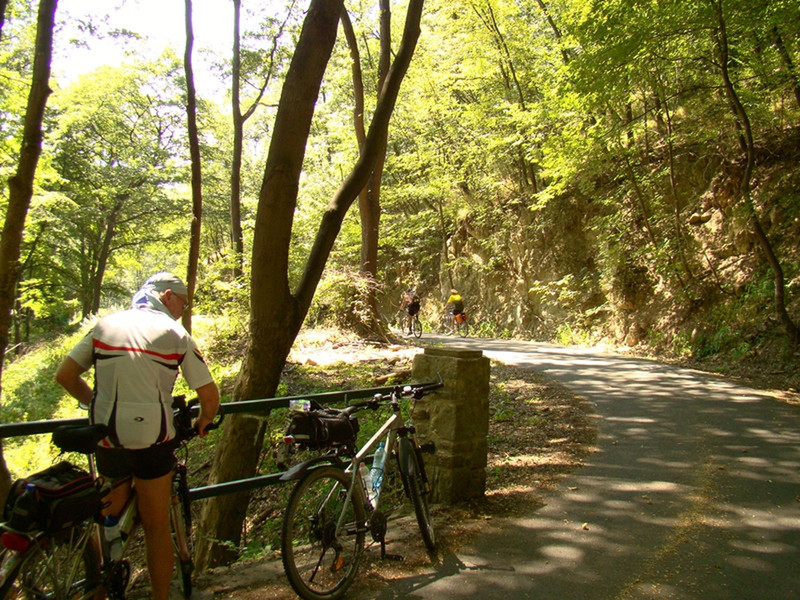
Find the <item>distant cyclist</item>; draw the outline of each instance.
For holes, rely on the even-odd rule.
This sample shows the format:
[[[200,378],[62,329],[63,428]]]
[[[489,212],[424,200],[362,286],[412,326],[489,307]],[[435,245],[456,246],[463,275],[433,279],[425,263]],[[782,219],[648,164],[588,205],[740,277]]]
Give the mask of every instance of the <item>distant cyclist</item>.
[[[464,305],[462,297],[456,289],[450,289],[450,295],[445,303],[445,309],[449,311],[453,316],[449,323],[450,329],[449,333],[453,333],[455,330],[455,322],[456,316],[464,313]]]
[[[413,318],[420,313],[420,299],[415,289],[412,287],[402,293],[400,310],[406,309],[407,317],[406,321],[407,327],[407,335],[412,335],[413,331]]]

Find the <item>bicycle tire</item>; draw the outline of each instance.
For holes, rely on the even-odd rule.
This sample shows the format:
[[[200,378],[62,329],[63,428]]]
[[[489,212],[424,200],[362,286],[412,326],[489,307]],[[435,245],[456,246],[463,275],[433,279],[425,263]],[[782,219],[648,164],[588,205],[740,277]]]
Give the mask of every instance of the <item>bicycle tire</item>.
[[[419,319],[415,316],[412,322],[412,330],[413,334],[416,338],[420,338],[422,334],[422,325]]]
[[[92,542],[93,521],[86,521],[80,524],[50,536],[44,536],[35,541],[19,556],[13,557],[20,560],[11,569],[0,587],[0,599],[35,598],[47,598],[53,600],[91,599],[101,586],[100,561],[98,550]],[[3,563],[12,558],[11,550],[3,554]]]
[[[192,526],[188,488],[185,465],[179,465],[174,480],[174,491],[171,501],[170,512],[173,546],[178,563],[178,567],[175,571],[175,576],[180,578],[180,583],[184,598],[189,599],[192,594],[192,575],[194,568],[192,557],[192,541],[191,534]]]
[[[347,502],[347,492],[352,479],[341,469],[333,466],[323,466],[308,471],[296,484],[290,496],[283,522],[281,541],[283,566],[290,584],[296,593],[305,600],[334,600],[340,598],[352,583],[358,569],[365,540],[366,518],[360,494]],[[341,533],[336,534],[337,522],[342,514],[344,519]],[[334,556],[326,556],[331,550]]]
[[[411,471],[407,476],[407,488],[414,507],[416,518],[421,534],[424,543],[429,552],[435,552],[436,548],[436,538],[427,500],[427,494],[424,483],[423,476],[423,470],[424,466],[420,463],[422,459],[415,448],[410,454],[410,459],[412,462],[412,467]]]

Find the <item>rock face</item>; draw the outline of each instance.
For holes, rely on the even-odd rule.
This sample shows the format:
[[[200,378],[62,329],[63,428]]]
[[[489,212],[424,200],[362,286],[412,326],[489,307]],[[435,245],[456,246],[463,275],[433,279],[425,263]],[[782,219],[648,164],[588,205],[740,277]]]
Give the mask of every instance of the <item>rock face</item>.
[[[489,416],[489,395],[490,361],[478,350],[450,348],[426,348],[425,352],[416,356],[413,365],[413,380],[417,382],[435,382],[440,374],[444,381],[444,387],[416,402],[413,417],[420,443],[432,441],[436,448],[435,454],[424,454],[427,475],[431,484],[433,501],[448,504],[483,496],[486,485],[487,439]]]

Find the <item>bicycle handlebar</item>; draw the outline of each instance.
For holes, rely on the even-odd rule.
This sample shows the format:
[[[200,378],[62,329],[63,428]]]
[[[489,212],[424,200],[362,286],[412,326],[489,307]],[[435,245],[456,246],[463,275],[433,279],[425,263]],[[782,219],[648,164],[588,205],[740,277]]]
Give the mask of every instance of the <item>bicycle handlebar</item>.
[[[195,425],[192,422],[192,417],[199,415],[199,399],[193,398],[187,404],[185,395],[173,396],[173,401],[172,405],[176,432],[176,440],[179,442],[187,441],[200,434]],[[220,405],[215,420],[206,426],[205,433],[219,428],[224,419],[224,413]]]
[[[417,400],[430,393],[434,390],[444,386],[443,377],[437,372],[438,382],[416,386],[407,385],[403,386],[397,385],[391,392],[384,394],[375,394],[371,399],[352,404],[344,408],[341,412],[348,415],[352,414],[366,408],[375,410],[382,404],[388,402],[390,403],[398,400],[402,397],[406,397],[410,396]]]

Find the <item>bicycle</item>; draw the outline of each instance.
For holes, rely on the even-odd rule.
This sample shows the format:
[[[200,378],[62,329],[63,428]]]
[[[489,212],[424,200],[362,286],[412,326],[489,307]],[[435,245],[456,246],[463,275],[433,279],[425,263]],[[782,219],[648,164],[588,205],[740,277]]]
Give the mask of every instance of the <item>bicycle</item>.
[[[409,330],[408,314],[405,309],[399,309],[395,316],[396,328],[406,334]],[[419,314],[413,316],[411,323],[411,332],[416,338],[420,338],[423,331],[423,327],[418,315]]]
[[[111,548],[103,533],[103,518],[99,508],[89,517],[58,531],[37,530],[26,533],[10,528],[7,523],[0,524],[2,548],[0,558],[0,599],[22,598],[60,600],[90,599],[103,592],[112,600],[124,600],[131,574],[130,561],[124,558],[136,528],[140,523],[137,507],[135,487],[118,519],[122,541],[120,558],[112,559]],[[183,396],[173,398],[174,417],[177,431],[176,443],[181,450],[173,479],[170,512],[173,542],[178,562],[177,574],[185,598],[190,598],[192,591],[191,516],[186,464],[188,454],[187,443],[198,433],[191,423],[197,401],[193,400],[187,405]],[[108,492],[111,486],[96,473],[93,453],[99,441],[108,435],[107,425],[99,424],[79,427],[67,426],[57,428],[53,434],[53,443],[64,452],[74,452],[86,455],[90,474],[101,497]],[[218,428],[223,418],[221,412],[207,430]]]
[[[456,332],[460,337],[464,338],[468,336],[469,330],[469,325],[466,313],[462,312],[457,315],[451,312],[449,312],[442,317],[442,327],[448,335]]]
[[[433,442],[418,445],[414,425],[404,421],[399,400],[410,395],[416,401],[443,384],[440,376],[439,383],[417,386],[397,387],[388,394],[376,394],[372,399],[350,405],[343,409],[305,407],[307,411],[296,416],[301,421],[321,422],[330,435],[328,440],[314,440],[312,434],[308,439],[291,428],[284,441],[327,450],[324,454],[296,465],[287,471],[281,480],[297,482],[289,498],[282,527],[281,546],[284,569],[294,591],[305,600],[334,600],[341,597],[353,582],[360,563],[367,532],[381,547],[381,558],[387,558],[385,543],[387,517],[379,508],[387,486],[383,485],[391,463],[385,459],[392,456],[398,469],[406,497],[411,500],[425,547],[432,553],[436,548],[436,539],[428,504],[429,487],[422,454],[436,452]],[[356,413],[367,409],[375,410],[389,406],[391,414],[370,439],[356,452],[355,436],[358,430]],[[370,487],[365,464],[370,452],[378,448],[383,450],[383,464],[377,451],[372,467],[375,474]]]

